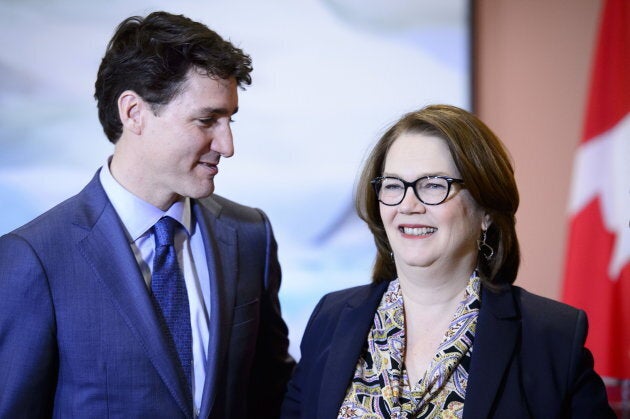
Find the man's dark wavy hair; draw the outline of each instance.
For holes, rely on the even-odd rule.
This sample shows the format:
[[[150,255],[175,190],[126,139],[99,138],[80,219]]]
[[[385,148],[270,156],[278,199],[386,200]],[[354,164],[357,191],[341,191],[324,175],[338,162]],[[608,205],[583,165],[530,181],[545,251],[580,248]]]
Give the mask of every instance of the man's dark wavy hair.
[[[99,118],[107,138],[115,144],[122,134],[122,125],[118,112],[117,100],[126,89],[134,91],[150,104],[156,113],[162,105],[168,104],[179,92],[186,79],[189,70],[193,69],[211,77],[226,79],[234,77],[239,87],[251,84],[251,57],[203,24],[194,21],[182,15],[176,15],[164,12],[154,12],[144,18],[137,16],[127,18],[118,26],[108,45],[98,71],[94,96],[97,101]]]

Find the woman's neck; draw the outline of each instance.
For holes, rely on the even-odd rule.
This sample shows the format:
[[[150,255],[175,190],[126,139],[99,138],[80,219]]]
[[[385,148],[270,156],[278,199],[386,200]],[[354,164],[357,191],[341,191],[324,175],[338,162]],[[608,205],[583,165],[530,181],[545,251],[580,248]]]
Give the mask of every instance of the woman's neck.
[[[466,267],[445,271],[442,269],[438,272],[430,267],[427,268],[415,268],[399,271],[399,280],[405,303],[427,307],[452,307],[453,303],[459,302],[468,283],[474,267]]]
[[[451,272],[447,275],[440,275],[436,273],[423,270],[417,273],[415,268],[416,275],[412,276],[399,272],[399,281],[403,298],[405,321],[405,335],[406,339],[405,354],[405,366],[412,386],[420,380],[429,366],[459,305],[464,298],[472,269],[467,274],[463,272]]]

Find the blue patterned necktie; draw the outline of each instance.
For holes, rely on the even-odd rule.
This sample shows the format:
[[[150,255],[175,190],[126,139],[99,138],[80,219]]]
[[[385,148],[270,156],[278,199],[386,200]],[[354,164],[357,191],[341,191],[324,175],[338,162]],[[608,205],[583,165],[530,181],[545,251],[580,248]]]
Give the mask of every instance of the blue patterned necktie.
[[[187,292],[184,277],[177,260],[177,256],[174,244],[174,235],[176,228],[180,226],[179,222],[167,216],[162,218],[154,225],[155,249],[151,287],[154,299],[161,317],[162,324],[166,326],[165,331],[170,344],[174,346],[188,383],[191,384],[192,355],[192,336],[189,307]]]

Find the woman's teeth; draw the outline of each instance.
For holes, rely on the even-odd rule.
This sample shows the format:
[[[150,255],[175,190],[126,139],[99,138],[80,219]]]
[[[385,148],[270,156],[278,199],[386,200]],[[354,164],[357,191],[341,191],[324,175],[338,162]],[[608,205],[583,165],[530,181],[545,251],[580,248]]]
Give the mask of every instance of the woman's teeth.
[[[428,235],[433,233],[437,230],[436,228],[426,227],[418,228],[402,227],[401,229],[404,234],[418,236],[424,235]]]

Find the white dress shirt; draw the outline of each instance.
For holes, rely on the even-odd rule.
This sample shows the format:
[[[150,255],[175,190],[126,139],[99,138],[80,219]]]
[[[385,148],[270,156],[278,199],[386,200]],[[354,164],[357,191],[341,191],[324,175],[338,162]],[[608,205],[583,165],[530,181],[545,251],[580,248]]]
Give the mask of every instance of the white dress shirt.
[[[210,286],[208,264],[203,240],[198,223],[193,218],[190,199],[186,198],[175,202],[166,212],[144,201],[127,190],[115,180],[109,169],[110,157],[100,172],[100,181],[109,199],[121,220],[131,247],[148,288],[151,289],[151,278],[155,248],[155,240],[151,228],[162,216],[169,216],[180,222],[184,228],[177,229],[174,240],[174,244],[177,251],[178,261],[184,275],[189,303],[192,332],[193,367],[192,389],[193,393],[195,417],[200,409],[206,373],[208,353],[210,300]]]

